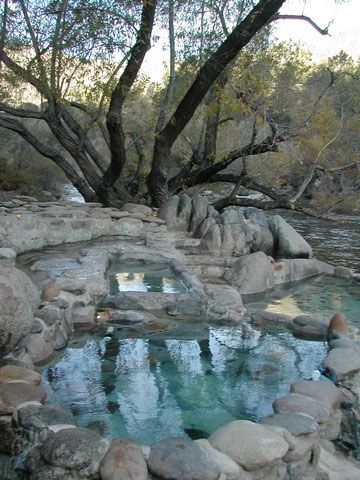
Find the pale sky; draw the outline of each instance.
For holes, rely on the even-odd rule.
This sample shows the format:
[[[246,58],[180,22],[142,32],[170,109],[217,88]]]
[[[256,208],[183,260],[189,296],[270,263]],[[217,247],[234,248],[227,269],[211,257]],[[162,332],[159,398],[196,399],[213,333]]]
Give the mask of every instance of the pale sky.
[[[337,54],[340,50],[344,50],[356,58],[360,57],[360,0],[348,0],[344,3],[336,4],[334,0],[287,0],[279,13],[286,14],[303,14],[312,18],[323,29],[331,22],[328,36],[322,36],[306,22],[298,20],[282,20],[276,22],[276,37],[281,41],[291,40],[297,42],[301,42],[304,47],[312,53],[315,61],[320,61],[325,58]],[[159,42],[150,50],[145,58],[143,72],[148,75],[155,81],[160,82],[165,72],[164,62],[168,59],[163,49],[166,42],[166,32],[157,32],[160,36]]]

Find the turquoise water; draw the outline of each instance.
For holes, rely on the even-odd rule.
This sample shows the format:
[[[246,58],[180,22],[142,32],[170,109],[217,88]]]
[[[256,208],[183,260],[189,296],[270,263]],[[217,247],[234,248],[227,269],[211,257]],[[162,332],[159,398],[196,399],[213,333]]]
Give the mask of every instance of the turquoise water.
[[[251,298],[251,303],[246,303],[246,298],[244,298],[246,305],[255,308],[265,309],[272,312],[288,314],[294,316],[302,314],[308,314],[321,319],[328,320],[338,311],[342,311],[351,323],[360,328],[360,282],[326,276],[319,276],[290,286],[286,288],[282,287],[267,293],[259,297],[257,301]]]
[[[108,276],[110,287],[110,294],[115,295],[121,292],[129,291],[148,292],[153,292],[176,293],[186,291],[186,288],[180,277],[175,273],[169,265],[165,264],[138,262],[123,262],[119,260],[112,263],[108,271]]]
[[[310,378],[312,371],[320,366],[325,353],[324,343],[299,340],[286,333],[271,334],[252,330],[245,336],[239,327],[212,327],[189,323],[180,325],[165,332],[149,334],[119,328],[111,338],[104,337],[105,333],[84,338],[79,345],[68,348],[62,357],[43,371],[43,378],[51,400],[71,409],[76,416],[79,425],[90,426],[111,437],[119,436],[130,437],[143,444],[151,444],[167,436],[174,435],[195,438],[206,437],[219,427],[235,419],[258,419],[272,412],[272,402],[277,398],[288,393],[289,383],[301,378]]]

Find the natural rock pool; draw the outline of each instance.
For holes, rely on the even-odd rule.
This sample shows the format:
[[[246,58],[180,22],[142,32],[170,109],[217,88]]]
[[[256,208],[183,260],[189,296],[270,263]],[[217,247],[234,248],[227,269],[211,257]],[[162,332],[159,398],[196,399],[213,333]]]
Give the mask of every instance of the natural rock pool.
[[[187,290],[180,277],[177,275],[169,265],[160,263],[138,262],[124,262],[120,260],[115,260],[111,265],[108,271],[109,289],[110,295],[116,295],[120,292],[132,291],[147,292],[179,293]]]
[[[296,316],[304,314],[327,321],[338,311],[342,311],[354,326],[360,327],[360,281],[332,277],[324,275],[306,280],[292,285],[279,287],[260,296],[256,299],[252,298],[248,304],[244,298],[247,307],[263,309],[271,312],[291,315]]]
[[[282,332],[275,334],[250,330],[245,334],[240,327],[214,327],[191,323],[181,323],[171,327],[165,332],[148,333],[125,328],[117,329],[113,337],[106,337],[106,329],[98,335],[83,337],[67,349],[63,356],[43,371],[43,380],[50,393],[50,399],[72,410],[80,425],[98,429],[105,435],[130,437],[143,444],[151,444],[170,435],[198,438],[206,437],[219,427],[235,419],[247,419],[256,420],[272,412],[272,403],[277,397],[287,394],[290,383],[302,378],[310,378],[313,370],[319,368],[327,348],[323,343],[295,339],[291,334]]]

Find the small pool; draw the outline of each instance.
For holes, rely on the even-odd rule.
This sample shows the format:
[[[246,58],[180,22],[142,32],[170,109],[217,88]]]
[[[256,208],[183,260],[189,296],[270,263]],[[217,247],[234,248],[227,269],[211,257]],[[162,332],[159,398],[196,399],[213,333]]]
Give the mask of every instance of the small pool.
[[[104,337],[105,332],[80,339],[81,344],[69,347],[63,355],[43,371],[43,380],[49,394],[49,400],[63,405],[73,411],[79,425],[91,427],[110,437],[120,436],[132,438],[142,444],[152,444],[168,436],[188,436],[194,439],[208,436],[217,428],[235,419],[247,419],[256,420],[272,412],[272,403],[275,399],[288,393],[290,383],[303,378],[310,378],[313,370],[319,368],[326,352],[325,343],[300,340],[287,333],[272,334],[251,330],[245,337],[240,327],[211,327],[194,323],[178,323],[168,331],[149,334],[119,328],[111,338]]]
[[[187,290],[179,274],[176,273],[170,265],[163,263],[133,262],[115,260],[110,266],[108,271],[109,287],[109,291],[110,295],[115,295],[121,292],[150,292],[179,293],[184,292]]]
[[[306,314],[322,319],[330,319],[337,311],[341,311],[345,314],[352,324],[359,328],[360,326],[360,282],[357,281],[331,277],[325,275],[306,280],[287,287],[280,287],[265,294],[260,296],[254,302],[254,296],[249,304],[244,296],[244,303],[249,307],[263,309],[273,312],[287,314],[294,316]]]

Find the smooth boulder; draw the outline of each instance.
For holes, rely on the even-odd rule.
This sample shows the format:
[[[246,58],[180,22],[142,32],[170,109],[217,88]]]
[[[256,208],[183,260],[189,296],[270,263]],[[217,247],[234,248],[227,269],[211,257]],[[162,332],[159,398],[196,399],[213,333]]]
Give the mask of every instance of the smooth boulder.
[[[312,258],[312,248],[304,238],[280,216],[277,215],[269,219],[269,227],[274,239],[274,256],[277,258]]]
[[[231,458],[236,462],[249,471],[258,469],[282,458],[287,452],[289,447],[287,442],[278,434],[269,430],[265,426],[245,420],[236,420],[218,429],[209,437],[209,441],[213,447]]]
[[[0,261],[0,357],[5,355],[14,349],[15,347],[30,331],[33,319],[33,314],[39,303],[39,294],[35,286],[27,275],[13,266],[8,264],[4,261]]]
[[[195,442],[185,438],[172,437],[162,440],[151,447],[150,455],[148,461],[148,466],[151,473],[165,480],[217,480],[220,473],[216,467],[208,462],[207,457],[201,448]]]
[[[135,442],[125,439],[119,438],[112,441],[110,447],[101,461],[99,469],[102,480],[147,480],[148,474],[147,465],[140,447]]]

